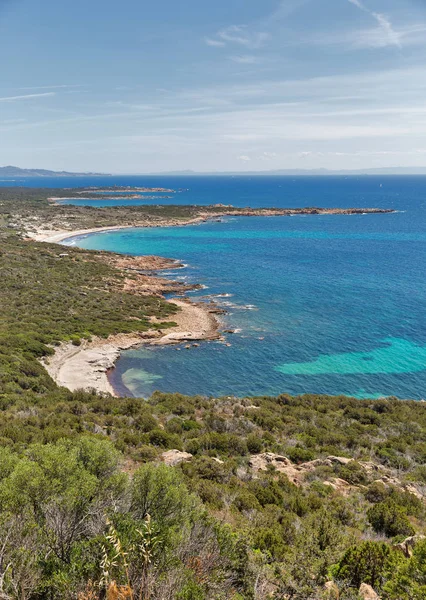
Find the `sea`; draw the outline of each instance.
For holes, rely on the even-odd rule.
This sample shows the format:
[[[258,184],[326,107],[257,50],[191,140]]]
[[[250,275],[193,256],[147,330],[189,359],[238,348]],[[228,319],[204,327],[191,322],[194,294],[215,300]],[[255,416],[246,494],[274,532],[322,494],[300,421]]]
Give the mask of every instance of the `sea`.
[[[314,393],[371,398],[388,397],[426,399],[426,176],[353,176],[289,177],[267,176],[179,176],[98,177],[20,180],[11,185],[50,187],[103,186],[161,187],[174,189],[175,193],[140,194],[137,199],[125,200],[113,192],[108,200],[69,199],[66,203],[95,206],[141,204],[230,204],[242,207],[373,207],[395,209],[393,214],[369,214],[350,216],[230,217],[191,226],[173,228],[131,229],[89,235],[66,240],[66,244],[136,255],[153,254],[177,259],[186,265],[184,269],[166,272],[167,277],[204,286],[189,296],[196,300],[214,301],[227,312],[222,316],[222,328],[235,331],[226,334],[226,341],[203,342],[197,347],[173,346],[133,349],[122,353],[110,380],[120,394],[146,398],[156,390],[206,396],[247,396]]]

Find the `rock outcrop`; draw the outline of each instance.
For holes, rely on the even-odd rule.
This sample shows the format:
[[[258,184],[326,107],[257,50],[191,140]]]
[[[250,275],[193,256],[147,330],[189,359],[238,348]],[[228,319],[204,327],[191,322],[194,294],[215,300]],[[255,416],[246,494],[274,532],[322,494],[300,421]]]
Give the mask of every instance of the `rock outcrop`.
[[[396,549],[399,550],[403,553],[406,558],[411,558],[413,554],[413,551],[416,545],[419,541],[424,540],[426,536],[418,534],[407,538],[401,542],[392,546]]]
[[[250,456],[249,466],[254,472],[261,471],[265,471],[269,468],[273,468],[278,472],[286,474],[289,480],[297,486],[302,486],[306,475],[321,466],[326,466],[331,467],[337,462],[341,464],[346,464],[352,460],[347,458],[341,457],[330,456],[325,459],[318,459],[297,465],[291,462],[287,457],[268,452]],[[347,482],[336,478],[326,483],[332,487],[341,489],[351,487]]]
[[[340,596],[339,590],[336,584],[332,581],[329,581],[325,583],[325,589],[324,600],[339,600]]]
[[[349,495],[351,491],[356,487],[352,485],[345,480],[340,478],[333,478],[323,482],[323,484],[329,486],[339,493],[343,495]]]
[[[379,596],[370,585],[363,583],[362,583],[360,587],[359,592],[360,597],[364,600],[380,600]]]
[[[250,469],[254,472],[263,471],[272,468],[278,472],[286,474],[289,480],[297,486],[301,486],[305,481],[306,475],[314,471],[319,467],[324,466],[333,468],[337,465],[346,466],[355,460],[351,458],[330,455],[323,459],[318,459],[299,464],[292,463],[287,457],[268,452],[250,456],[249,465]],[[370,480],[374,478],[374,482],[381,483],[386,487],[394,487],[412,494],[418,498],[424,500],[424,495],[415,485],[406,483],[393,476],[392,472],[382,465],[371,462],[367,462],[357,461],[357,464],[364,469],[366,475]],[[361,489],[365,486],[356,485],[352,485],[343,479],[339,478],[331,478],[323,483],[333,488],[336,492],[348,495],[353,489]]]
[[[183,462],[187,462],[192,459],[193,455],[187,452],[183,452],[176,449],[172,449],[164,452],[161,454],[161,458],[164,463],[168,466],[176,466]]]

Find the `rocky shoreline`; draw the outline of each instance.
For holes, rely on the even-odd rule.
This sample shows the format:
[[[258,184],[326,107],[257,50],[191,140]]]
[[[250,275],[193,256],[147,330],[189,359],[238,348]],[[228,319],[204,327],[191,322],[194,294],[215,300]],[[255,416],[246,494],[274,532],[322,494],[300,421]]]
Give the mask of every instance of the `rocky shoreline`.
[[[122,351],[147,344],[154,345],[164,345],[222,339],[219,331],[220,323],[215,314],[216,310],[205,303],[194,303],[187,299],[178,300],[174,299],[168,301],[178,306],[180,310],[168,320],[176,325],[165,330],[151,329],[142,333],[120,334],[110,336],[106,339],[94,338],[90,341],[83,341],[80,346],[75,346],[70,342],[62,344],[56,348],[53,356],[41,360],[42,364],[57,384],[73,391],[80,389],[88,391],[92,390],[114,396],[119,396],[108,379],[108,374],[114,367]],[[164,318],[161,322],[168,322]]]
[[[167,319],[161,319],[161,323],[173,323],[173,326],[163,329],[153,328],[139,333],[119,334],[110,336],[106,339],[96,337],[89,341],[84,339],[78,347],[70,342],[63,343],[54,349],[54,355],[40,361],[57,384],[73,391],[80,389],[119,396],[110,382],[108,376],[123,350],[138,347],[144,344],[157,345],[179,344],[185,342],[196,346],[193,342],[222,339],[220,323],[216,315],[225,312],[213,303],[194,302],[186,298],[176,299],[166,301],[177,306],[180,310]],[[166,293],[183,294],[187,291],[200,288],[197,284],[191,285],[158,276],[157,271],[183,268],[184,265],[175,260],[156,256],[145,256],[135,257],[104,253],[101,260],[122,271],[125,276],[121,290],[127,293],[162,297]],[[158,324],[157,319],[151,318],[152,325]]]
[[[91,341],[84,341],[78,348],[70,343],[63,343],[55,350],[55,354],[42,362],[51,376],[58,384],[73,391],[77,389],[93,389],[99,392],[117,395],[108,378],[108,372],[112,370],[122,350],[146,344],[160,345],[220,339],[219,324],[216,314],[224,311],[213,304],[208,304],[203,302],[195,303],[185,298],[180,300],[176,299],[167,301],[178,306],[180,310],[170,320],[176,324],[165,332],[157,329],[148,330],[139,334],[118,334],[105,339],[96,338]],[[231,206],[214,205],[215,212],[200,211],[197,216],[185,219],[170,218],[157,221],[138,221],[129,225],[122,225],[75,230],[67,230],[68,223],[63,223],[64,228],[60,230],[46,230],[36,226],[24,228],[28,237],[40,242],[59,243],[69,238],[104,231],[111,231],[135,227],[180,226],[194,224],[225,216],[283,216],[306,215],[349,215],[394,213],[391,209],[328,208],[280,209],[237,209]],[[176,269],[185,266],[175,260],[154,256],[131,257],[105,252],[102,259],[120,270],[126,275],[122,290],[133,294],[162,296],[171,293],[183,294],[200,286],[186,284],[159,276],[157,272],[166,269]]]

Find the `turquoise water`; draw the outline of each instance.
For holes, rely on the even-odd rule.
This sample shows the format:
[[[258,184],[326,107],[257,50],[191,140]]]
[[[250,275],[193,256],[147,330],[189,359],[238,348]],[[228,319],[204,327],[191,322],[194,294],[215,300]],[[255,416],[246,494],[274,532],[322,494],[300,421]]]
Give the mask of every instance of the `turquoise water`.
[[[209,395],[247,395],[310,392],[375,397],[386,395],[420,399],[426,396],[426,178],[386,178],[381,188],[376,178],[364,178],[359,182],[328,178],[316,190],[311,179],[305,181],[305,201],[299,196],[300,205],[371,206],[389,206],[401,212],[385,215],[276,217],[272,218],[226,218],[222,221],[181,228],[133,229],[97,234],[68,241],[86,248],[105,249],[131,254],[156,254],[179,259],[188,265],[185,269],[167,273],[170,277],[202,283],[206,289],[190,295],[195,298],[211,296],[228,311],[223,327],[236,329],[237,333],[226,335],[231,347],[218,342],[203,342],[198,348],[170,347],[144,348],[123,353],[111,378],[120,392],[146,397],[156,390]],[[282,181],[278,189],[276,179],[264,178],[263,191],[257,186],[257,205],[296,206],[294,193],[283,194],[282,189],[296,190],[292,181]],[[249,179],[237,184],[233,179],[229,184],[237,189],[235,204],[246,205],[246,198],[253,192]],[[212,193],[208,181],[204,181],[206,189],[198,195],[206,200]],[[301,194],[304,182],[300,180],[297,188]],[[190,188],[190,177],[183,186]],[[202,188],[202,177],[195,184]],[[162,185],[171,186],[167,179]]]

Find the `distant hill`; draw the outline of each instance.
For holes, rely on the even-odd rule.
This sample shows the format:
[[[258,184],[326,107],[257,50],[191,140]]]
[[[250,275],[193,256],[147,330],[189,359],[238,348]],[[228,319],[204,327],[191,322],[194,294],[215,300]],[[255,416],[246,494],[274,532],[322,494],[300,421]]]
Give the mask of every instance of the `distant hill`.
[[[87,172],[89,173],[79,173],[60,171],[60,172],[42,169],[24,169],[13,166],[0,167],[0,178],[11,178],[34,177],[70,177],[93,176],[105,175],[106,174]]]
[[[283,170],[269,171],[269,174],[284,175],[426,175],[426,167],[383,167],[381,168],[368,168],[353,170],[348,169],[344,170],[313,169],[309,170],[298,169],[292,170]]]
[[[368,168],[353,170],[349,169],[341,170],[331,170],[323,168],[313,169],[283,169],[259,171],[217,171],[213,172],[209,171],[204,172],[190,171],[191,170],[169,172],[169,171],[150,173],[144,173],[147,175],[162,175],[167,176],[171,175],[216,176],[351,176],[374,175],[426,175],[426,167],[383,167],[381,168]],[[143,175],[142,172],[137,175]]]

